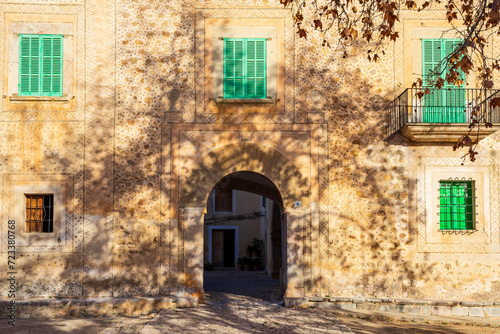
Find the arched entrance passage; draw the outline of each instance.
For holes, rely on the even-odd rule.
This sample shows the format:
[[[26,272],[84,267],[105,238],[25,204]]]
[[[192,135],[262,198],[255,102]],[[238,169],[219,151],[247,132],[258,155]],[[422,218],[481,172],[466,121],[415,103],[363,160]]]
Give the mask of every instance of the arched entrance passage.
[[[185,287],[192,289],[198,296],[203,297],[203,242],[204,212],[208,197],[213,187],[227,175],[246,171],[263,175],[275,185],[281,195],[286,225],[286,289],[285,298],[304,297],[303,253],[304,241],[304,222],[308,213],[303,209],[309,206],[310,190],[307,180],[301,173],[297,166],[283,154],[269,147],[246,143],[223,146],[211,151],[200,160],[183,179],[180,189],[180,196],[181,219],[184,230],[184,252],[185,256],[184,275]]]
[[[279,190],[270,180],[258,173],[244,171],[230,174],[226,176],[216,184],[212,191],[207,204],[204,233],[204,262],[216,269],[236,269],[238,257],[242,260],[242,266],[245,262],[250,266],[251,262],[259,270],[266,269],[269,277],[276,280],[280,279],[281,287],[283,287],[285,282],[286,265],[285,258],[286,250],[284,241],[286,237],[283,216],[283,203]],[[255,254],[247,253],[248,246],[253,247],[256,243],[259,248],[255,250]],[[221,291],[219,286],[212,286],[212,290]],[[275,284],[271,280],[267,281],[271,284]]]

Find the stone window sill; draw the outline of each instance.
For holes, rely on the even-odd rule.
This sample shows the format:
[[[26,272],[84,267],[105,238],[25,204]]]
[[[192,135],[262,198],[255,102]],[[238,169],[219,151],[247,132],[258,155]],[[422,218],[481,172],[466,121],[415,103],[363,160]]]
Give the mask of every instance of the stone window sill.
[[[221,97],[214,99],[214,103],[217,105],[218,104],[271,104],[275,105],[279,100],[273,98],[259,99],[228,99],[220,98]]]
[[[66,96],[58,97],[51,96],[45,97],[46,96],[41,97],[37,96],[20,96],[14,95],[9,97],[10,102],[38,102],[59,103],[66,103],[75,98],[74,96],[70,97]]]
[[[439,230],[440,233],[445,234],[471,234],[477,232],[477,230],[476,229],[458,230],[459,229],[455,230],[451,229],[452,230]]]

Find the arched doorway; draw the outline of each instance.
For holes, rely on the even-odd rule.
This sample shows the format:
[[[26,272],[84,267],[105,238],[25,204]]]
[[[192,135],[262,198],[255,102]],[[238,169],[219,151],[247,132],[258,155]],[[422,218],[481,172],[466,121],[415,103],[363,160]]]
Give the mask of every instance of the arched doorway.
[[[244,171],[230,174],[221,179],[212,190],[209,196],[204,221],[204,259],[205,267],[204,286],[205,290],[220,291],[270,299],[267,293],[272,291],[274,296],[280,288],[286,287],[286,265],[285,256],[286,252],[285,241],[286,233],[283,212],[283,202],[278,188],[268,179],[260,174],[253,172]],[[248,289],[244,286],[246,280],[259,279],[260,289]],[[240,274],[236,271],[246,271]]]
[[[239,143],[222,146],[211,151],[200,159],[181,179],[179,183],[179,228],[182,229],[179,234],[183,236],[180,252],[183,268],[184,285],[191,293],[203,298],[203,280],[204,250],[203,243],[205,211],[209,195],[214,187],[228,175],[245,172],[252,172],[266,178],[273,184],[280,194],[286,234],[283,238],[284,250],[283,258],[286,263],[286,271],[283,278],[286,283],[285,298],[304,297],[304,223],[306,219],[310,219],[309,203],[310,199],[310,186],[308,180],[300,171],[289,158],[272,148],[251,143]]]

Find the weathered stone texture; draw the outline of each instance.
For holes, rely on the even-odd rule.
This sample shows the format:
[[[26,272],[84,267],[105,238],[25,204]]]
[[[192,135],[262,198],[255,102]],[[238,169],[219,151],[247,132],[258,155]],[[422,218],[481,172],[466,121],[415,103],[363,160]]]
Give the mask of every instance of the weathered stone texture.
[[[457,306],[452,308],[452,315],[455,316],[468,316],[469,314],[469,309],[466,307],[461,307]]]
[[[77,296],[94,297],[175,294],[179,296],[197,295],[202,281],[200,262],[200,217],[183,216],[187,209],[204,207],[211,188],[225,175],[238,171],[253,171],[268,177],[281,192],[290,225],[290,267],[297,276],[288,293],[298,298],[288,304],[307,307],[306,296],[328,296],[499,301],[500,297],[499,268],[500,236],[498,229],[498,157],[500,133],[490,136],[479,144],[477,168],[487,170],[491,186],[489,225],[471,238],[484,237],[485,243],[448,242],[453,236],[441,236],[445,242],[428,242],[419,209],[430,195],[420,188],[428,168],[460,169],[462,152],[453,152],[449,146],[417,146],[401,136],[386,137],[386,108],[414,73],[406,73],[404,41],[409,41],[412,33],[402,32],[397,44],[382,44],[385,53],[378,63],[368,62],[365,53],[373,47],[357,41],[346,56],[321,46],[322,36],[312,32],[307,39],[298,38],[291,16],[278,2],[241,0],[232,1],[80,0],[69,6],[55,1],[15,7],[20,14],[59,12],[77,17],[74,30],[78,32],[76,102],[73,111],[0,112],[0,173],[5,174],[71,174],[74,179],[73,245],[69,252],[19,254],[21,298],[44,296]],[[210,113],[205,92],[211,74],[206,72],[206,27],[225,20],[280,20],[282,45],[283,101],[275,113],[260,107],[244,113],[237,107],[227,107],[232,112]],[[449,306],[433,306],[432,313],[461,315],[468,306]],[[429,24],[437,18],[405,11],[404,18]],[[344,300],[337,307],[371,309],[370,304]],[[409,314],[430,314],[432,306],[407,306]],[[293,201],[302,201],[303,212],[294,212]],[[3,210],[1,234],[10,213]],[[479,314],[479,308],[470,305],[469,315]],[[389,311],[401,305],[376,306]],[[3,209],[8,202],[8,195],[2,195]],[[2,252],[0,260],[6,263],[7,254]],[[0,4],[4,12],[12,5]],[[494,315],[497,309],[484,309]]]

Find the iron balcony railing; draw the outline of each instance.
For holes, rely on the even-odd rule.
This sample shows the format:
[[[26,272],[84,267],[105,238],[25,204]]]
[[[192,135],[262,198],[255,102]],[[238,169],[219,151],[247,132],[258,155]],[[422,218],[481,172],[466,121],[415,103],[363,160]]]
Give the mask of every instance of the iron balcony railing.
[[[500,107],[490,108],[490,101],[496,97],[500,97],[500,90],[446,88],[441,90],[431,89],[429,94],[421,95],[425,88],[408,88],[393,101],[391,108],[388,113],[388,135],[392,135],[401,129],[408,123],[429,123],[438,124],[461,123],[470,123],[474,117],[481,123],[500,123]]]

